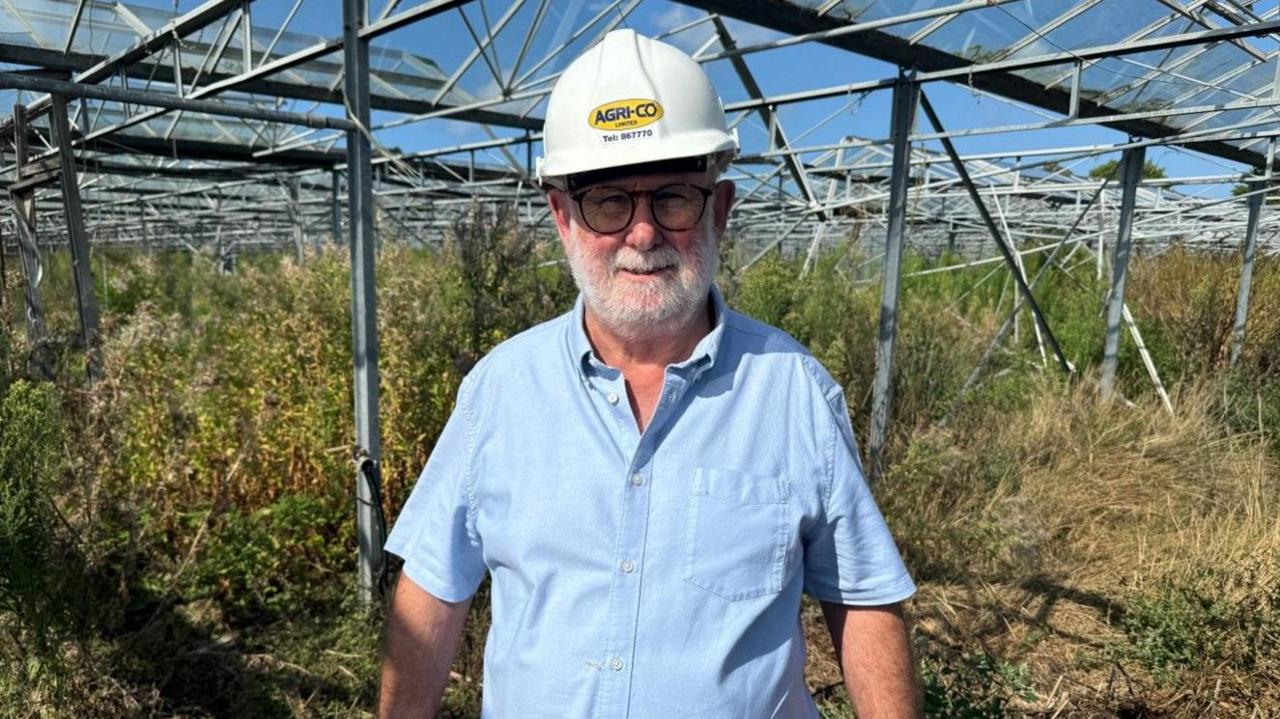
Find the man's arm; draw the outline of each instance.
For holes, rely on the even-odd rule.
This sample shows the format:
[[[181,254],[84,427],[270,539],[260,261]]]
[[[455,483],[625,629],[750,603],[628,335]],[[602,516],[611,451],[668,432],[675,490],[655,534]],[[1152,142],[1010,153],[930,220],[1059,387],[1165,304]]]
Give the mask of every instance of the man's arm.
[[[449,677],[449,671],[460,642],[471,599],[455,602],[446,602],[435,597],[402,574],[394,590],[389,612],[381,677],[380,718],[385,719],[436,717]]]
[[[921,700],[916,668],[913,661],[909,638],[901,607],[898,603],[880,606],[850,606],[836,603],[820,602],[842,670],[845,683],[860,719],[914,719],[921,716]]]

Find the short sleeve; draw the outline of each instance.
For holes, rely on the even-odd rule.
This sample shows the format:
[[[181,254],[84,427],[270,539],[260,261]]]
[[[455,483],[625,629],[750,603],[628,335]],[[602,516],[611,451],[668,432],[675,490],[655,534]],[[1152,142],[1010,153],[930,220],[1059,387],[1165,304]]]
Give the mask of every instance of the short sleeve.
[[[822,517],[806,534],[804,541],[804,590],[818,600],[843,604],[869,606],[889,604],[903,600],[915,593],[915,587],[864,478],[843,395],[837,386],[829,393],[830,429],[827,450],[827,472],[828,490],[824,494]]]
[[[480,538],[475,530],[472,497],[472,455],[474,451],[474,426],[469,395],[470,384],[464,379],[455,407],[385,545],[386,550],[403,558],[405,562],[402,571],[419,586],[441,600],[455,602],[469,598],[478,587],[485,573]]]

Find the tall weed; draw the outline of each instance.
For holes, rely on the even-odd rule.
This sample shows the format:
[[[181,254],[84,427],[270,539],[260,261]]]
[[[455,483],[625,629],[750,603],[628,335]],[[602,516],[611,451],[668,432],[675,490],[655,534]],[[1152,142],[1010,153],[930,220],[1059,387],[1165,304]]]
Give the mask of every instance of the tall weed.
[[[1131,675],[1137,693],[1219,681],[1256,705],[1275,669],[1266,649],[1274,638],[1280,402],[1276,371],[1276,266],[1259,260],[1249,338],[1240,365],[1224,373],[1234,295],[1204,278],[1231,285],[1233,262],[1176,253],[1134,260],[1130,304],[1175,402],[1172,416],[1144,397],[1145,373],[1129,340],[1122,342],[1120,387],[1137,405],[1099,402],[1093,390],[1101,353],[1102,286],[1082,274],[1049,273],[1037,294],[1079,376],[1070,381],[1042,362],[1028,314],[960,402],[961,387],[1014,303],[1004,269],[910,276],[904,281],[895,365],[895,405],[887,471],[874,490],[923,593],[917,601],[931,705],[942,714],[980,716],[1039,711],[1035,703],[1062,696],[1045,683],[1065,675],[1078,685],[1072,701],[1114,713],[1120,701],[1102,673],[1109,666]],[[38,485],[4,476],[7,505],[41,522],[12,521],[14,543],[45,547],[84,575],[83,595],[99,608],[89,624],[60,609],[49,615],[48,645],[77,662],[72,685],[86,697],[82,715],[172,714],[341,715],[350,705],[371,706],[376,625],[350,601],[353,566],[349,284],[344,254],[323,252],[300,265],[276,254],[246,257],[229,277],[189,253],[129,254],[103,250],[95,263],[104,314],[104,379],[86,389],[73,369],[74,306],[65,294],[48,301],[63,359],[60,391],[15,380],[27,352],[17,322],[0,331],[0,392],[17,397],[0,434],[15,447],[41,446],[46,454],[15,451],[3,457],[44,457]],[[472,213],[438,253],[384,246],[378,262],[384,499],[391,516],[401,506],[452,408],[459,382],[479,356],[523,328],[566,310],[576,293],[556,245],[526,234],[507,217]],[[819,259],[802,278],[800,261],[772,256],[723,282],[731,306],[782,327],[810,348],[845,388],[859,435],[867,430],[880,298],[871,268],[847,245]],[[459,716],[475,714],[487,595],[480,594],[448,702]],[[31,643],[33,621],[2,608],[0,625]],[[67,585],[31,585],[50,597],[67,596]],[[58,642],[92,624],[90,642]],[[0,701],[24,692],[0,680]],[[50,271],[63,277],[66,261],[55,256]],[[908,272],[931,266],[913,256]],[[0,645],[0,662],[17,655]]]
[[[79,590],[81,564],[72,539],[67,533],[54,502],[54,493],[60,485],[61,429],[57,394],[52,387],[19,380],[0,388],[0,623],[23,665],[29,667],[57,660],[56,646],[80,626],[84,613]],[[0,667],[7,657],[0,653]]]

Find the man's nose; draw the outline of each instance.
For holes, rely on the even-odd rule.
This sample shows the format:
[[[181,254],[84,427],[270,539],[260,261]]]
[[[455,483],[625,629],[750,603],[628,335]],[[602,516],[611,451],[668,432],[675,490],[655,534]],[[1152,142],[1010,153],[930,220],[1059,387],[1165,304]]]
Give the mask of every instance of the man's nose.
[[[635,197],[636,204],[632,221],[626,232],[625,239],[626,243],[638,250],[647,250],[662,242],[661,228],[657,224],[654,218],[650,196]]]

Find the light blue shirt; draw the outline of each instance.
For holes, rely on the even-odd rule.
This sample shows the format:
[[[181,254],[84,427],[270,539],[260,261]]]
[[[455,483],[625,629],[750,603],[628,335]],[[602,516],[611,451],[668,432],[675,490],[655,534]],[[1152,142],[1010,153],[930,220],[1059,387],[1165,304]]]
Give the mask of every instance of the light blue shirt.
[[[805,644],[798,617],[802,590],[821,600],[852,605],[880,605],[907,599],[915,589],[864,480],[841,389],[818,363],[789,335],[728,309],[714,288],[715,325],[686,361],[668,366],[659,403],[645,432],[637,431],[620,371],[599,361],[584,332],[582,298],[573,311],[504,342],[484,358],[461,383],[457,404],[385,547],[406,560],[402,572],[428,592],[448,602],[466,599],[489,572],[492,578],[492,619],[484,654],[483,717],[512,718],[818,717],[804,682]]]

